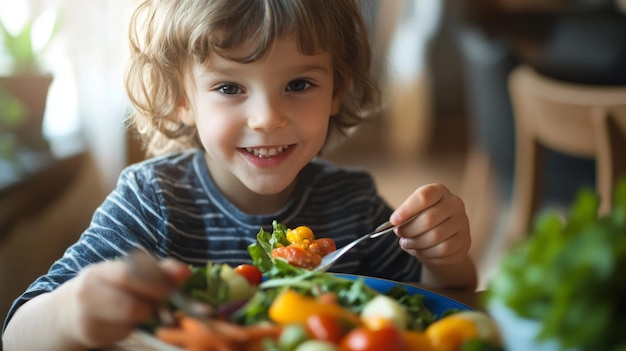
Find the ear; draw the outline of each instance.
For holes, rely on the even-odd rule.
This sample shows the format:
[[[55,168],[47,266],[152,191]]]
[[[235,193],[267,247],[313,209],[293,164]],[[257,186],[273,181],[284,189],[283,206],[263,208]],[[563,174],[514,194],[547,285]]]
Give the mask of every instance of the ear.
[[[191,127],[195,125],[195,120],[193,110],[187,101],[187,99],[183,97],[179,103],[176,109],[176,113],[180,121],[184,124]]]
[[[347,72],[344,77],[344,81],[342,86],[337,86],[333,94],[333,97],[331,103],[331,111],[330,115],[332,116],[336,115],[339,111],[341,107],[343,99],[348,92],[351,84],[351,80],[352,76],[350,72]]]

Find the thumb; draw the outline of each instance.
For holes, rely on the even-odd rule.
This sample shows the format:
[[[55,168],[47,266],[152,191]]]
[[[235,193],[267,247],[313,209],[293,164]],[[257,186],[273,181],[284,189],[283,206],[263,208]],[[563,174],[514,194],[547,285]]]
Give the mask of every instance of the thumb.
[[[191,270],[189,266],[175,259],[171,258],[167,258],[162,260],[159,264],[165,273],[174,284],[178,286],[182,285],[191,275]]]

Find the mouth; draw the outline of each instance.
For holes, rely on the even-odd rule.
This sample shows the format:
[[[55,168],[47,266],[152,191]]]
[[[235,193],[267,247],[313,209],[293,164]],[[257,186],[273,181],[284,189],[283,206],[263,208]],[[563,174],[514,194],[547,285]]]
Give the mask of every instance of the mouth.
[[[286,146],[269,147],[249,148],[251,147],[245,148],[246,151],[256,157],[263,158],[269,158],[277,156],[281,154],[287,150],[291,145],[284,145]]]

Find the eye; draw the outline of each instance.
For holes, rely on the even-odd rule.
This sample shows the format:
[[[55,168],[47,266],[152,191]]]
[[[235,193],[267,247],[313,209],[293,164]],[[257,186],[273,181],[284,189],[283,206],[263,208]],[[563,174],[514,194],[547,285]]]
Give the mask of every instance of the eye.
[[[223,84],[218,87],[217,86],[217,91],[221,92],[222,94],[229,95],[235,95],[241,92],[241,89],[237,86],[233,84]]]
[[[300,79],[289,82],[287,86],[287,91],[289,91],[300,92],[305,90],[311,86],[312,84],[306,80],[302,79]]]

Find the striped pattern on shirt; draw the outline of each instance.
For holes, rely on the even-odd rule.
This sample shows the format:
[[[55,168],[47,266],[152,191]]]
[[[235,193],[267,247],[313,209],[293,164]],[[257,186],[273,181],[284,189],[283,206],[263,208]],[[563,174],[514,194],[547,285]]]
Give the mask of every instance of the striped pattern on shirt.
[[[116,188],[95,212],[89,227],[81,236],[50,269],[47,274],[37,279],[14,303],[7,318],[7,322],[18,306],[42,293],[51,291],[75,276],[87,265],[120,257],[133,248],[144,247],[160,258],[173,257],[192,265],[203,265],[209,260],[234,266],[244,263],[252,263],[247,250],[261,227],[271,232],[271,221],[276,220],[292,228],[301,225],[310,226],[317,237],[330,237],[341,247],[358,236],[368,232],[389,218],[392,210],[378,194],[373,180],[370,175],[361,170],[340,168],[321,160],[314,160],[299,173],[295,192],[286,206],[276,213],[265,215],[249,215],[239,210],[224,197],[213,182],[207,170],[203,150],[195,150],[151,159],[127,168],[120,175]],[[331,271],[365,275],[403,281],[420,281],[420,262],[401,250],[394,234],[363,243],[351,251]]]

